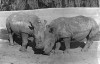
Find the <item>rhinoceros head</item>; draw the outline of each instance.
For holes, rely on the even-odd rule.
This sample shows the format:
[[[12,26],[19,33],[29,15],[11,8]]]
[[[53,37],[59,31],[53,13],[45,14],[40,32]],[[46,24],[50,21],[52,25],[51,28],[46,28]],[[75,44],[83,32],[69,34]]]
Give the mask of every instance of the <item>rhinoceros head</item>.
[[[39,25],[37,29],[38,30],[35,30],[36,43],[36,48],[43,48],[44,35],[45,28],[47,21],[45,20],[40,20]]]
[[[56,41],[54,31],[55,30],[54,27],[53,27],[49,25],[48,26],[47,24],[46,29],[44,32],[44,39],[43,44],[45,53],[47,53],[48,54],[52,49],[55,43],[55,39]]]

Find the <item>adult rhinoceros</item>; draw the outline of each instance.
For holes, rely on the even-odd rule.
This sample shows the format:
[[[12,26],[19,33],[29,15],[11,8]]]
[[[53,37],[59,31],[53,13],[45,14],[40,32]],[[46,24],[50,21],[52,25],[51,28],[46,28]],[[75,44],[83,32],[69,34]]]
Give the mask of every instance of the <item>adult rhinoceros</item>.
[[[12,14],[7,18],[6,22],[6,26],[9,34],[10,42],[11,45],[14,45],[13,38],[13,34],[15,34],[19,35],[22,39],[22,45],[20,49],[20,51],[24,51],[22,52],[26,51],[26,46],[28,42],[29,35],[32,35],[34,39],[35,38],[38,38],[38,34],[39,28],[40,30],[42,25],[43,27],[43,22],[41,22],[42,20],[35,15],[22,12],[19,12],[17,13]]]
[[[89,17],[82,16],[80,15],[81,16],[71,17],[60,17],[54,20],[48,25],[46,26],[46,30],[44,32],[44,40],[43,42],[45,54],[46,52],[47,54],[51,52],[49,51],[51,51],[53,46],[54,46],[56,40],[61,39],[59,38],[63,38],[63,41],[64,39],[66,49],[65,52],[69,52],[70,44],[71,39],[73,39],[79,42],[85,39],[86,37],[87,42],[86,40],[86,44],[82,50],[82,51],[86,52],[84,51],[87,51],[90,46],[93,42],[93,40],[91,39],[95,38],[96,35],[99,31],[99,27],[94,19],[93,19]]]

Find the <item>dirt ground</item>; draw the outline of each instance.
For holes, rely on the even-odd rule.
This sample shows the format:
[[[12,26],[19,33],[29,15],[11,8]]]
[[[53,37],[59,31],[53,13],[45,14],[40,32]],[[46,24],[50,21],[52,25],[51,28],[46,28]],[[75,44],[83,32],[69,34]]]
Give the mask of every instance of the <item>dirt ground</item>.
[[[100,56],[100,46],[99,41],[95,41],[92,45],[88,52],[81,52],[81,48],[79,46],[78,48],[70,49],[71,53],[70,54],[66,53],[67,54],[62,54],[62,51],[59,51],[59,53],[54,55],[52,53],[50,56],[39,54],[34,54],[34,52],[31,47],[28,47],[27,52],[21,52],[19,51],[20,45],[10,46],[8,40],[5,40],[9,37],[5,34],[0,34],[0,39],[1,37],[0,42],[0,64],[99,64]],[[6,34],[5,30],[3,33],[5,32]]]

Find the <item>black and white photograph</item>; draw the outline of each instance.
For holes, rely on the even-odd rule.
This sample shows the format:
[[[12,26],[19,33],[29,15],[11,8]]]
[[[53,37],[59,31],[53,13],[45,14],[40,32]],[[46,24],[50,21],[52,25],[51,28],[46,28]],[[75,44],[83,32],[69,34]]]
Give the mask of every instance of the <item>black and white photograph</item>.
[[[100,0],[0,0],[0,64],[100,64]]]

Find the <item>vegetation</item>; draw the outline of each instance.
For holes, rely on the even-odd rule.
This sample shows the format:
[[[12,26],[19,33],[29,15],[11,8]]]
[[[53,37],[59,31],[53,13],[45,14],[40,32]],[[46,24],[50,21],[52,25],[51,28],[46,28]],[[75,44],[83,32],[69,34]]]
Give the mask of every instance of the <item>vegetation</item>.
[[[17,10],[30,10],[44,8],[58,8],[71,7],[99,7],[99,0],[0,0],[0,10],[3,11]]]

